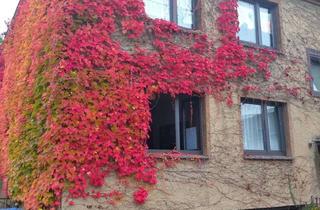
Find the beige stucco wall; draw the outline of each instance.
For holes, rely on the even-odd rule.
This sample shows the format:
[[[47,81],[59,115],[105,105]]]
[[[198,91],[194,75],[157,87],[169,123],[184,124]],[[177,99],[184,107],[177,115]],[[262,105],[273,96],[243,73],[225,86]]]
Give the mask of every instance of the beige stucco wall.
[[[149,199],[144,206],[136,206],[132,200],[132,188],[127,189],[127,195],[115,206],[111,206],[102,201],[90,200],[75,200],[76,206],[70,206],[63,200],[62,209],[74,210],[91,209],[115,209],[132,210],[136,209],[149,210],[175,210],[223,210],[292,205],[294,200],[298,203],[310,202],[310,195],[320,196],[319,185],[317,179],[314,161],[314,148],[308,145],[316,136],[320,136],[320,101],[303,92],[299,100],[285,95],[265,92],[261,94],[251,95],[249,97],[281,101],[287,103],[288,148],[291,152],[292,160],[248,160],[244,158],[240,113],[240,97],[245,95],[234,93],[235,104],[231,107],[216,101],[210,96],[206,97],[205,102],[206,131],[205,136],[206,145],[205,149],[207,158],[200,161],[182,160],[176,167],[164,170],[159,173],[159,184],[151,188]],[[307,61],[306,48],[320,49],[320,7],[300,0],[278,0],[280,13],[281,33],[281,47],[278,59],[272,66],[274,77],[269,83],[276,82],[302,86],[307,91],[310,84],[304,80],[307,70]],[[203,0],[202,5],[203,30],[207,32],[211,37],[218,37],[216,28],[210,29],[217,15],[217,1]],[[283,77],[282,72],[288,67],[292,67],[292,77]],[[112,185],[114,178],[106,182]],[[105,187],[106,191],[111,188]]]

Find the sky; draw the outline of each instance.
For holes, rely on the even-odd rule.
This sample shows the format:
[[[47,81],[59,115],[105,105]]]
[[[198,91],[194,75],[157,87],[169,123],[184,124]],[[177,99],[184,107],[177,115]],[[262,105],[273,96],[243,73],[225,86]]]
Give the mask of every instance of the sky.
[[[12,18],[14,14],[19,1],[20,0],[0,0],[0,34],[7,31],[7,27],[6,26],[5,21],[12,19]]]

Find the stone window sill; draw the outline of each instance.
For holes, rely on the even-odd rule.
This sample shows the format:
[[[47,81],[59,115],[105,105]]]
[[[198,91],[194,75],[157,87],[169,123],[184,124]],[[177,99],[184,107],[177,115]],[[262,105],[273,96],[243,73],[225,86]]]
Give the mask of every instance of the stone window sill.
[[[315,97],[320,98],[320,91],[316,91],[312,90],[312,96]]]
[[[244,154],[244,159],[247,160],[268,160],[272,161],[272,160],[289,161],[293,161],[294,159],[293,157],[285,156],[276,156],[260,155],[250,155],[246,154],[245,156]]]
[[[151,151],[153,150],[149,151],[149,155],[157,159],[171,159],[188,160],[209,160],[209,157],[205,155],[195,154],[183,152],[179,153],[175,152],[174,153],[165,151]]]
[[[275,53],[279,55],[284,55],[284,53],[278,48],[271,47],[260,45],[253,43],[242,41],[240,41],[240,42],[243,46],[247,48],[260,49],[268,50]]]

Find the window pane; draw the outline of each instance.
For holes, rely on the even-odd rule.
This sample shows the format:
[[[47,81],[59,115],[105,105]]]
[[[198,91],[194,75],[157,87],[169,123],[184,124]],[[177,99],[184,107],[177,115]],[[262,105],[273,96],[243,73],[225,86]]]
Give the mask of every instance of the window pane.
[[[263,136],[262,125],[262,109],[260,105],[252,104],[242,104],[241,107],[241,114],[243,126],[244,144],[244,149],[247,150],[264,150]]]
[[[148,143],[149,149],[162,149],[171,150],[175,149],[176,145],[175,134],[175,105],[174,100],[168,95],[161,94],[161,95],[156,97],[156,99],[152,100],[150,105],[151,107],[152,120],[151,127],[149,134],[150,137]]]
[[[311,60],[311,75],[313,79],[313,90],[316,91],[320,91],[320,62],[315,60]]]
[[[279,113],[279,107],[271,106],[267,106],[268,122],[269,131],[270,147],[271,151],[281,151],[281,135],[280,130],[281,128],[279,120],[280,120]]]
[[[186,150],[200,150],[200,101],[199,97],[193,96],[180,96],[179,101],[180,99],[181,109],[181,120],[182,124],[181,129],[181,149]]]
[[[260,7],[260,13],[261,29],[262,45],[266,46],[270,46],[271,47],[273,45],[272,40],[272,15],[270,9]]]
[[[177,6],[178,12],[177,10],[178,20],[178,25],[179,25],[186,28],[192,28],[193,22],[193,9],[192,4],[193,0],[177,0]]]
[[[147,15],[152,18],[157,18],[167,20],[169,21],[170,19],[170,13],[169,0],[144,0],[145,6],[145,10]]]
[[[254,5],[246,2],[240,1],[238,2],[239,6],[238,8],[239,22],[240,30],[238,34],[240,40],[249,42],[256,43],[257,42],[256,37],[255,16],[255,12]]]

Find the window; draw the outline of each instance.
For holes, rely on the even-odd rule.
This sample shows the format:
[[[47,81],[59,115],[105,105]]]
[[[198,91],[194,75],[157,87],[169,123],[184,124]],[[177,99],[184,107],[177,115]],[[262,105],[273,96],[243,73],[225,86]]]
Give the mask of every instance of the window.
[[[313,95],[320,96],[320,52],[313,50],[309,49],[308,51],[309,67],[310,74],[312,78],[311,83],[311,87]]]
[[[194,29],[196,24],[196,12],[195,14],[196,8],[196,0],[144,0],[146,13],[149,17],[154,18],[164,19],[165,20],[174,22],[181,26],[185,28]]]
[[[0,198],[2,194],[3,185],[3,181],[1,177],[0,178]]]
[[[7,179],[3,177],[0,176],[0,198],[7,198]]]
[[[272,155],[286,155],[285,146],[284,117],[284,104],[276,102],[264,101],[252,99],[242,99],[241,108],[241,115],[243,130],[244,147],[245,153],[251,154]]]
[[[277,43],[276,36],[276,8],[277,8],[276,4],[264,1],[254,0],[238,0],[238,10],[239,24],[240,30],[238,34],[241,41],[245,42],[252,43],[268,47],[272,47],[275,48]]]
[[[150,104],[152,117],[151,129],[149,135],[148,145],[150,150],[171,150],[186,151],[189,153],[201,153],[201,99],[197,96],[180,95],[174,100],[170,95],[160,94],[153,99]]]

